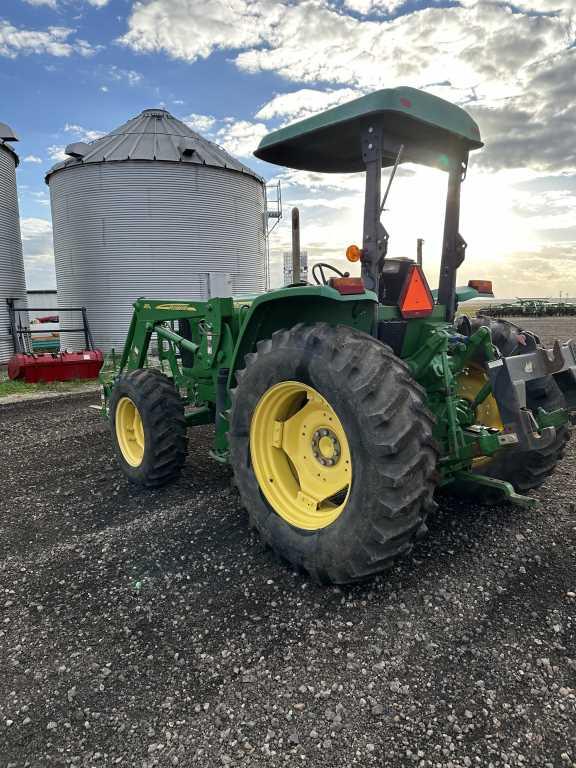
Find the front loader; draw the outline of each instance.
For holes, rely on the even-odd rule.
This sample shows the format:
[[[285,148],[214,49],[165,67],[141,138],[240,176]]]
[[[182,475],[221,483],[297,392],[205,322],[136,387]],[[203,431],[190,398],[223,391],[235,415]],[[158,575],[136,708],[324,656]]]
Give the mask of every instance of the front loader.
[[[426,520],[435,507],[436,488],[471,488],[475,494],[500,494],[521,505],[534,502],[524,493],[540,485],[556,466],[569,435],[565,395],[576,391],[576,343],[556,344],[551,352],[540,347],[535,337],[487,318],[479,322],[456,317],[457,303],[491,291],[490,284],[481,280],[457,289],[456,276],[467,246],[459,231],[460,192],[470,152],[482,146],[477,125],[465,111],[434,96],[411,88],[384,89],[270,134],[261,142],[255,156],[281,166],[323,173],[364,172],[366,180],[362,244],[347,248],[349,261],[360,261],[361,277],[352,277],[327,264],[314,266],[315,284],[297,284],[248,299],[219,298],[197,301],[141,298],[137,302],[123,353],[118,361],[109,362],[102,375],[104,404],[120,466],[130,481],[153,488],[177,478],[186,458],[186,429],[199,424],[214,424],[213,459],[230,463],[242,502],[263,540],[293,565],[323,583],[357,582],[387,569],[427,531]],[[382,167],[396,168],[404,161],[445,170],[448,183],[439,287],[431,292],[421,267],[411,260],[387,257],[389,235],[382,223]]]

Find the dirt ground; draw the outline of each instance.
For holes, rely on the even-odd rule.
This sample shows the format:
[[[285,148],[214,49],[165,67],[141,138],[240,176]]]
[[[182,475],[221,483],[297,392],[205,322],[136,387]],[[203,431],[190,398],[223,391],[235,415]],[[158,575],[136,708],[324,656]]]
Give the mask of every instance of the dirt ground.
[[[531,510],[444,499],[425,540],[383,580],[352,588],[323,588],[292,572],[263,548],[229,486],[229,471],[208,459],[209,429],[190,432],[190,455],[181,481],[162,491],[140,491],[128,486],[115,464],[106,425],[90,406],[94,394],[0,406],[0,768],[132,766],[382,766],[469,767],[543,766],[565,768],[576,765],[576,441],[554,477],[537,494],[541,504]]]

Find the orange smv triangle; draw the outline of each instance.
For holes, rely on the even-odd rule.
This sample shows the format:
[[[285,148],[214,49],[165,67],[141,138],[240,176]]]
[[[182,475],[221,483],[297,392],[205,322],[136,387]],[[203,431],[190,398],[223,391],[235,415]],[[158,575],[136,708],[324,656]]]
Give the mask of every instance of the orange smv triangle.
[[[410,269],[400,301],[400,312],[404,318],[422,317],[430,314],[434,307],[434,301],[428,285],[424,276],[420,268],[416,264]]]

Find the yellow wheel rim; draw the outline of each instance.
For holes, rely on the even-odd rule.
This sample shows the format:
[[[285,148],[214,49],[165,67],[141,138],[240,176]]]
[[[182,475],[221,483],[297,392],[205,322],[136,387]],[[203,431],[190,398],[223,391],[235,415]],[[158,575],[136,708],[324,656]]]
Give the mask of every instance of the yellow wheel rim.
[[[482,369],[475,367],[471,367],[464,372],[458,379],[458,392],[461,397],[473,403],[476,396],[487,381],[487,377],[485,373]],[[495,398],[490,393],[477,409],[477,422],[481,425],[501,431],[503,429],[503,425],[498,407]],[[479,466],[491,461],[491,457],[480,457],[473,460],[473,466]]]
[[[129,397],[125,396],[120,399],[116,407],[115,422],[116,437],[123,457],[128,464],[133,467],[139,466],[142,462],[144,456],[145,444],[144,432],[142,420],[138,409],[134,403]]]
[[[352,475],[351,455],[345,431],[337,415],[326,399],[311,387],[295,381],[277,383],[264,393],[254,410],[250,431],[250,448],[253,469],[262,492],[272,507],[286,522],[298,528],[311,531],[323,528],[334,522],[344,510],[350,494]]]

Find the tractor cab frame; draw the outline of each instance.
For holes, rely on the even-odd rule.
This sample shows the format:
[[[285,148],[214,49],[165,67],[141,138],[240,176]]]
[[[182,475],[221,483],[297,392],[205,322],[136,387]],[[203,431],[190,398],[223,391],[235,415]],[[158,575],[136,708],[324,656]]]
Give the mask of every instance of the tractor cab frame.
[[[459,230],[461,184],[466,174],[469,152],[483,146],[477,124],[463,109],[414,88],[401,87],[381,90],[274,132],[264,138],[255,154],[262,160],[297,169],[330,173],[366,172],[362,254],[362,276],[365,287],[377,294],[381,303],[387,303],[383,284],[383,267],[388,248],[389,234],[382,223],[382,167],[392,167],[394,173],[400,162],[410,162],[440,169],[448,173],[448,181],[439,287],[437,294],[439,304],[445,307],[445,320],[452,322],[456,309],[456,274],[465,257],[466,243]]]

